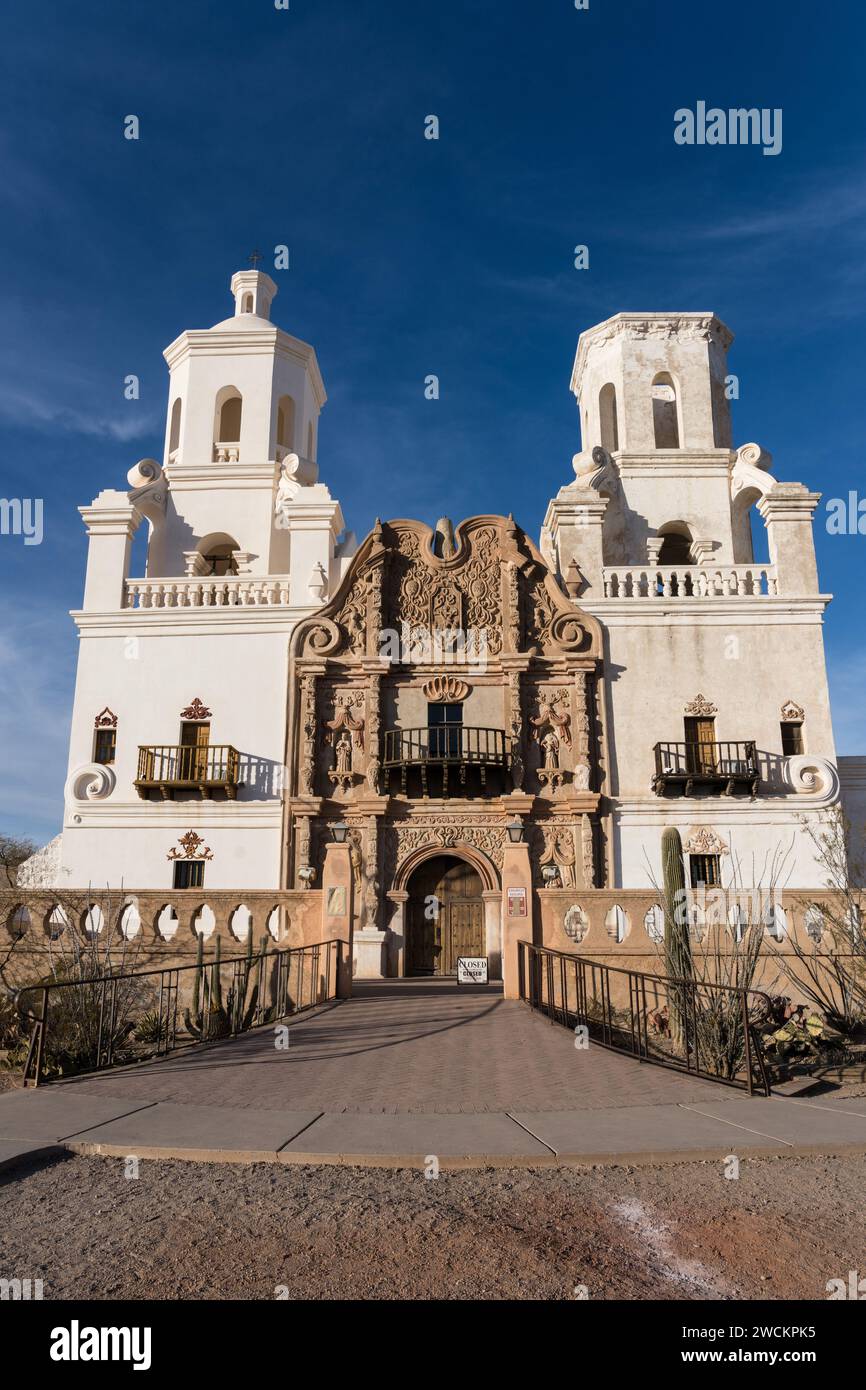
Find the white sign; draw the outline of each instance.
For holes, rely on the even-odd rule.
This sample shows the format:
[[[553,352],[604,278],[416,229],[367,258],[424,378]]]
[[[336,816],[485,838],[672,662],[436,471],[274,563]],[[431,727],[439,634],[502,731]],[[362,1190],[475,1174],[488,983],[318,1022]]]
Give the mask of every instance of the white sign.
[[[462,957],[457,959],[457,977],[458,983],[488,984],[488,959],[480,957],[476,958]]]

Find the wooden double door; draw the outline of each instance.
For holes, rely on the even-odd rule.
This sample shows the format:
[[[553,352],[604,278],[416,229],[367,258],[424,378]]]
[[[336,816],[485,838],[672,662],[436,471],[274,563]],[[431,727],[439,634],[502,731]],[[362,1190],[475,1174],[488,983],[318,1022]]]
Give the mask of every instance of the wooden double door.
[[[483,888],[479,874],[467,863],[454,857],[442,855],[426,861],[414,872],[409,885],[405,974],[410,975],[456,975],[458,958],[462,956],[485,956],[485,944]]]

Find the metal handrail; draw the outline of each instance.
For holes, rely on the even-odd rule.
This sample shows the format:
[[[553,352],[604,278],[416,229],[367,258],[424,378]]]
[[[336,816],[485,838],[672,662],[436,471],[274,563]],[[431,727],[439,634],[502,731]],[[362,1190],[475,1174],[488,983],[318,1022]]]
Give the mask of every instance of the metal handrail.
[[[735,776],[752,777],[759,771],[756,743],[752,741],[685,741],[681,742],[659,742],[654,747],[657,775],[662,776],[678,775],[696,777],[706,775],[724,777]]]
[[[505,734],[502,729],[452,724],[445,724],[408,729],[391,729],[385,731],[384,768],[412,764],[473,763],[505,765],[507,761]]]
[[[141,971],[111,971],[82,979],[59,980],[23,988],[18,996],[39,995],[39,1013],[31,1009],[32,1030],[24,1072],[24,1085],[39,1086],[44,1078],[46,1054],[51,1041],[51,995],[74,989],[81,992],[81,1003],[96,1013],[96,1026],[90,1040],[90,1064],[78,1070],[87,1073],[125,1064],[130,1057],[116,1058],[117,1047],[125,1044],[128,1037],[120,1012],[129,1013],[130,1006],[123,996],[124,981],[137,985],[158,976],[158,995],[151,1010],[157,1020],[156,1037],[147,1055],[156,1056],[214,1040],[228,1040],[265,1023],[270,1024],[336,998],[338,953],[341,943],[335,938],[325,942],[273,951],[266,947],[259,952],[182,966],[158,967]],[[182,1035],[180,976],[199,970],[205,998],[222,997],[223,971],[227,971],[225,997],[233,1001],[223,1009],[222,1023],[227,1021],[228,1032],[212,1028],[213,1012],[202,1009],[202,1036]],[[255,974],[255,1003],[247,1017],[243,1007],[251,974]],[[292,973],[296,975],[294,993],[292,989]]]
[[[770,1095],[770,1084],[749,1001],[753,998],[768,1014],[771,1000],[763,991],[681,977],[668,977],[611,965],[578,955],[524,941],[517,942],[519,998],[554,1021],[571,1028],[582,1024],[597,1044],[632,1056],[636,1059],[755,1093]],[[680,1019],[679,1037],[651,1037],[651,1019],[660,1020],[666,1008]],[[713,1026],[727,1028],[725,1070],[708,1066],[713,1059]],[[612,1005],[611,976],[624,976],[628,992],[628,1011]],[[712,996],[729,996],[726,1019]],[[703,991],[710,995],[710,1006],[700,997]],[[672,1050],[679,1045],[681,1056]]]

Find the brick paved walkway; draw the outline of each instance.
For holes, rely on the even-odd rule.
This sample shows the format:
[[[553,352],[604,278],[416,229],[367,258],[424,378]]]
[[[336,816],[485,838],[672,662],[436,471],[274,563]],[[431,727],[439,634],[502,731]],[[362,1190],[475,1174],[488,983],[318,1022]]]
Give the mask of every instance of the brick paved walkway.
[[[720,1087],[613,1054],[599,1047],[576,1050],[571,1032],[532,1013],[525,1004],[504,999],[496,987],[469,993],[448,981],[403,981],[357,984],[355,997],[290,1024],[290,1048],[277,1052],[270,1029],[207,1049],[189,1051],[161,1061],[68,1083],[92,1096],[123,1097],[140,1104],[162,1101],[263,1110],[382,1113],[556,1112],[716,1101],[730,1094]]]

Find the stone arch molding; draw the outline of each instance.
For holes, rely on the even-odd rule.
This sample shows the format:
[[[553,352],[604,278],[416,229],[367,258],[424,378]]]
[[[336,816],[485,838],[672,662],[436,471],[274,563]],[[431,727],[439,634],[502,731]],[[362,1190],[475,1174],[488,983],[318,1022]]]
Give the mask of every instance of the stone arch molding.
[[[65,802],[78,802],[104,799],[111,795],[116,785],[116,776],[114,770],[109,765],[92,762],[79,766],[70,773],[65,786]]]
[[[496,867],[484,852],[465,842],[444,843],[438,839],[426,843],[409,852],[398,866],[391,891],[406,891],[413,874],[423,863],[432,858],[443,856],[450,856],[468,863],[479,875],[485,891],[501,891],[500,875]]]

